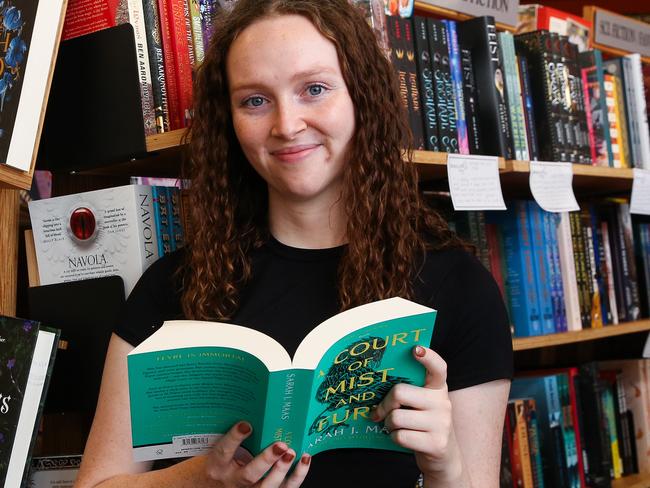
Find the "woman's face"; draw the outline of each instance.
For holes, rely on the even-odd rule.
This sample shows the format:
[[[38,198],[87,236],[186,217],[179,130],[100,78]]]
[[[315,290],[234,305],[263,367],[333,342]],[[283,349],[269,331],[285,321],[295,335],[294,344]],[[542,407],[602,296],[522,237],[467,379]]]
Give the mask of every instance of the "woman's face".
[[[297,15],[282,15],[261,20],[244,29],[233,43],[228,54],[227,69],[234,128],[244,154],[255,169],[268,184],[270,197],[288,201],[333,203],[341,194],[342,172],[355,129],[355,114],[353,104],[342,75],[335,46],[327,39],[304,17]]]

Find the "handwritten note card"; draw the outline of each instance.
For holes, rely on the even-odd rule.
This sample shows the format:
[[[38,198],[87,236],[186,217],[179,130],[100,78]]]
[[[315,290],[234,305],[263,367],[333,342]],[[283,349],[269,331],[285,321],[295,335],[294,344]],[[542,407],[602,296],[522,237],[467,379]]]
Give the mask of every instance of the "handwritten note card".
[[[630,213],[648,215],[650,215],[650,170],[634,168],[634,177],[631,196],[630,207]]]
[[[580,210],[574,194],[572,186],[572,182],[573,176],[571,163],[531,161],[530,168],[529,185],[534,198],[541,208],[549,212],[562,212]]]
[[[447,167],[450,191],[454,209],[466,211],[473,210],[505,210],[506,208],[501,189],[498,166],[498,158],[491,156],[449,154],[447,160]]]

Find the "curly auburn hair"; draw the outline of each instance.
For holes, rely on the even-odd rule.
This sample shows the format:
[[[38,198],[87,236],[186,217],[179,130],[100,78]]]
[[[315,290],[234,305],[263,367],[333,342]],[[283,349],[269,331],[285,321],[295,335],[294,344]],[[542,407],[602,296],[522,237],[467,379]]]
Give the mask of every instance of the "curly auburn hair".
[[[260,19],[289,14],[305,16],[336,48],[343,76],[355,109],[356,127],[347,164],[344,169],[342,197],[347,215],[347,245],[339,265],[339,297],[341,309],[392,296],[412,297],[412,283],[427,250],[463,245],[441,217],[423,204],[417,190],[417,174],[409,151],[405,159],[403,148],[409,148],[412,137],[400,99],[397,81],[392,68],[377,44],[374,34],[358,9],[344,0],[239,0],[233,10],[218,20],[213,38],[195,78],[193,123],[189,131],[190,142],[189,175],[192,179],[189,219],[192,230],[183,275],[183,310],[187,318],[228,320],[238,308],[238,292],[251,276],[250,250],[260,246],[269,238],[267,185],[246,160],[234,131],[231,114],[226,62],[232,43],[243,30]]]

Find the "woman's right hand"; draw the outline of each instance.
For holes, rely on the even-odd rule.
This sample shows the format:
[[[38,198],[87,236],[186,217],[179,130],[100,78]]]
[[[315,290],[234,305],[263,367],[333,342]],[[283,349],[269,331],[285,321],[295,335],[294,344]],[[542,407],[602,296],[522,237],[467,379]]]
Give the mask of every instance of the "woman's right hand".
[[[214,482],[213,486],[221,488],[245,487],[264,488],[298,488],[304,480],[308,472],[311,459],[306,453],[296,465],[290,476],[286,476],[293,463],[296,453],[283,442],[275,442],[254,458],[246,450],[241,447],[241,443],[252,433],[252,427],[246,422],[239,422],[217,440],[211,450],[205,457],[205,468],[207,477]]]

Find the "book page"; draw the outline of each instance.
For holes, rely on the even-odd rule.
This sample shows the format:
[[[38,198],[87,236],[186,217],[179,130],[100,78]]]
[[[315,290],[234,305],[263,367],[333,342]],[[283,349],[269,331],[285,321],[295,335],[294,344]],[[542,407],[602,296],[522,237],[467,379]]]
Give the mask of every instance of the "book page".
[[[241,350],[223,347],[193,347],[128,355],[128,360],[133,448],[135,461],[195,456],[207,452],[219,435],[224,433],[240,420],[246,420],[253,426],[253,433],[243,444],[252,451],[257,451],[260,442],[268,380],[268,371],[264,364],[254,356]]]

